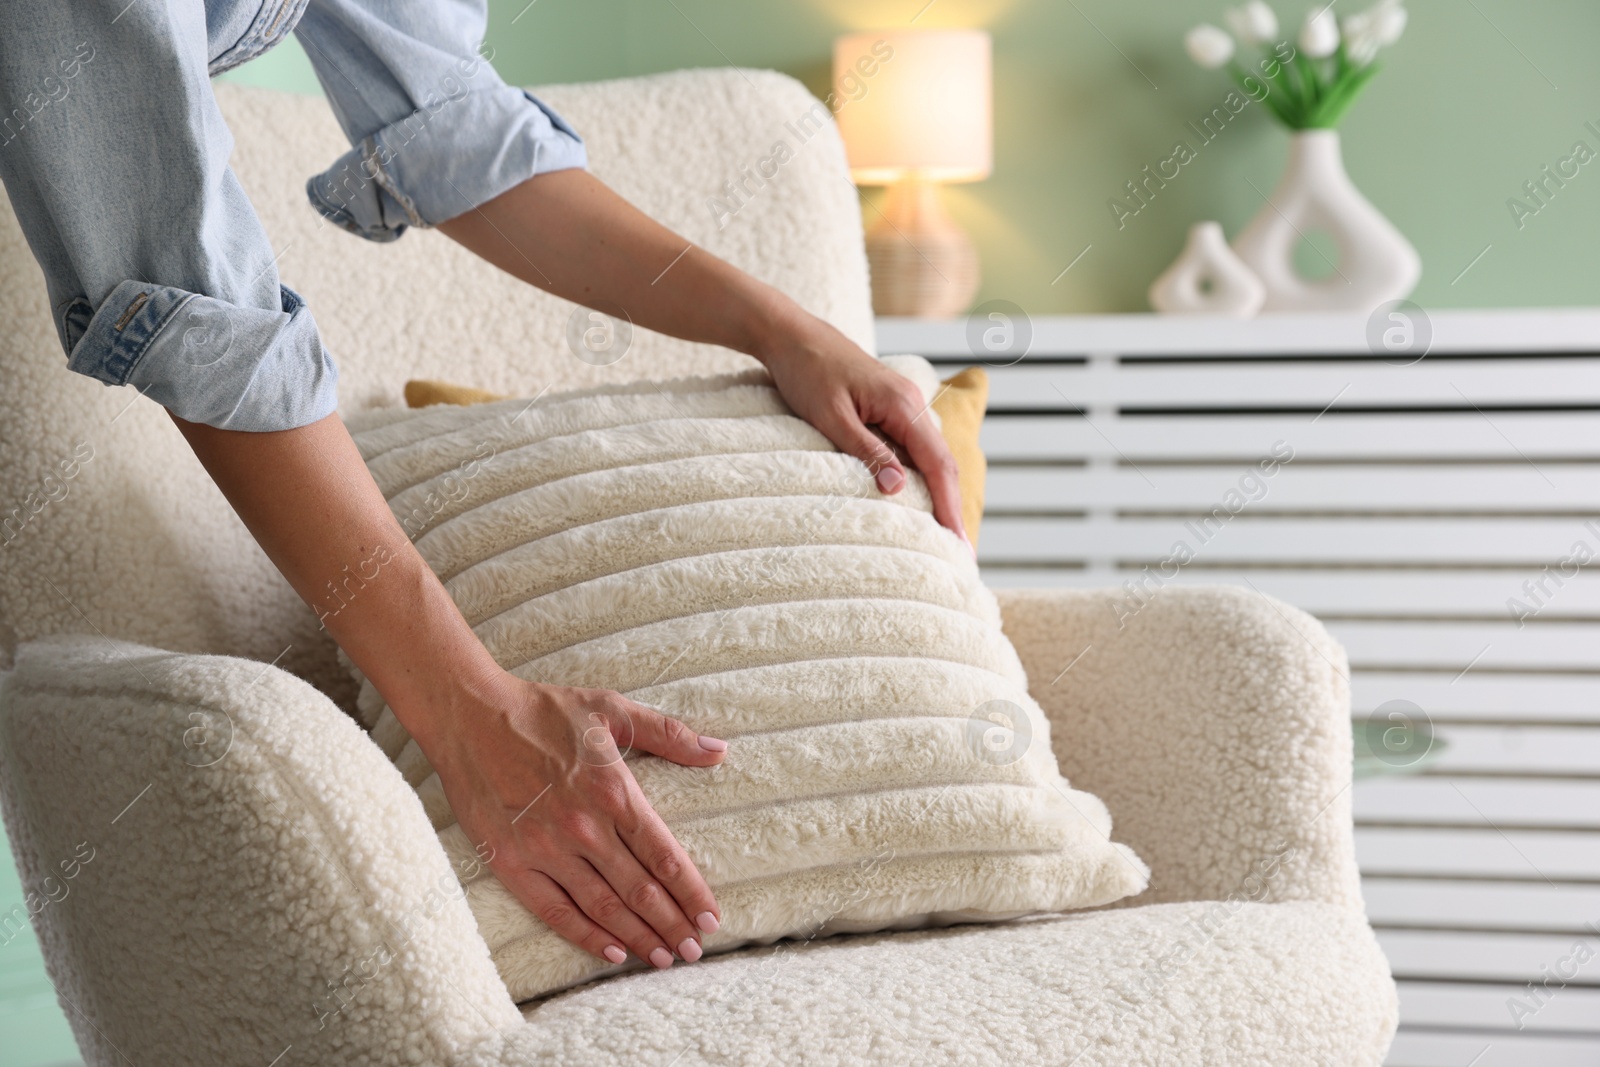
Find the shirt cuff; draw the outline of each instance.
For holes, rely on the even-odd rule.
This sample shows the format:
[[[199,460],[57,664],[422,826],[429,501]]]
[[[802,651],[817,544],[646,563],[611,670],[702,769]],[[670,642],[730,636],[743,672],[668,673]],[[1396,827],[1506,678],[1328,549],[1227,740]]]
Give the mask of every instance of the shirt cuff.
[[[437,108],[425,108],[366,137],[325,172],[307,181],[308,199],[323,217],[372,241],[392,241],[409,226],[428,227],[464,213],[535,175],[556,170],[587,167],[586,153],[581,138],[556,112],[526,91],[504,86],[440,100]]]
[[[61,323],[71,347],[68,368],[109,385],[131,385],[184,420],[229,430],[276,431],[307,425],[332,413],[337,405],[337,370],[323,345],[309,308],[297,293],[280,284],[281,311],[244,307],[176,288],[130,280],[121,282],[85,322],[81,300],[67,310]]]

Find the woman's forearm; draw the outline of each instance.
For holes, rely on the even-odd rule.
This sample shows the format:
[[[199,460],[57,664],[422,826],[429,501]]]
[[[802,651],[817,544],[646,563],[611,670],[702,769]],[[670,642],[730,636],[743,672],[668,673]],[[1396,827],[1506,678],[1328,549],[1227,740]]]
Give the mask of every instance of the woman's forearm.
[[[454,708],[480,688],[493,683],[499,670],[394,518],[338,416],[330,416],[308,426],[280,432],[250,433],[220,430],[174,418],[195,453],[273,563],[318,616],[322,624],[390,704],[397,717],[425,748]]]
[[[621,312],[631,323],[688,340],[716,344],[755,356],[767,366],[787,403],[841,449],[866,463],[884,493],[896,493],[906,483],[901,463],[879,434],[901,445],[927,481],[937,519],[964,540],[957,467],[933,420],[921,418],[928,405],[908,381],[879,365],[838,330],[805,311],[784,294],[696,246],[646,216],[584,170],[561,170],[534,176],[489,201],[439,225],[438,229],[500,268],[537,287],[614,316]]]
[[[433,765],[463,833],[512,894],[565,938],[610,963],[622,963],[628,951],[660,968],[700,958],[702,935],[717,930],[721,914],[710,888],[640,790],[614,740],[691,767],[720,763],[727,746],[609,691],[534,685],[499,668],[394,518],[340,419],[331,416],[303,428],[271,433],[230,432],[175,419],[195,452],[263,549],[384,698]]]
[[[502,269],[539,288],[615,315],[619,308],[633,324],[689,340],[720,345],[764,359],[775,345],[811,326],[808,319],[786,295],[686,241],[640,211],[584,170],[564,170],[537,175],[475,209],[440,224],[437,229]]]

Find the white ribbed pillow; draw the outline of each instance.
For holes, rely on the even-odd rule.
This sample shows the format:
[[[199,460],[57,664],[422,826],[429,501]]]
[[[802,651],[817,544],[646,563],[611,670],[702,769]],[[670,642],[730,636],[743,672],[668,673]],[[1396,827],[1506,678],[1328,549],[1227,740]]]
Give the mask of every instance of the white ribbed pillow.
[[[683,768],[651,756],[628,756],[642,789],[703,872],[723,908],[721,931],[704,939],[707,953],[778,938],[1008,917],[1105,904],[1144,889],[1148,868],[1125,846],[1109,842],[1110,816],[1096,796],[1072,790],[1058,772],[1044,719],[966,546],[934,522],[920,476],[896,497],[880,496],[866,470],[789,411],[762,372],[621,386],[475,406],[364,413],[349,420],[357,443],[390,505],[498,662],[522,677],[555,684],[616,689],[731,744],[725,763],[714,769]],[[374,737],[417,789],[465,886],[471,908],[514,999],[522,1001],[616,969],[567,944],[524,909],[473,856],[424,757],[365,680],[359,705]],[[925,360],[899,364],[928,393],[936,381]]]

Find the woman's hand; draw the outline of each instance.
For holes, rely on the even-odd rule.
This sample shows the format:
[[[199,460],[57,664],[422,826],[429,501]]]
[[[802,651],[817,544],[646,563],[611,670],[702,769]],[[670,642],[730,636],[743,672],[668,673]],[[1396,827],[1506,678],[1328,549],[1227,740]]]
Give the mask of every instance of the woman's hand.
[[[837,330],[800,308],[791,298],[660,226],[585,171],[564,169],[535,176],[466,213],[438,224],[440,231],[510,273],[535,286],[612,315],[622,308],[632,323],[689,340],[719,344],[756,357],[767,366],[788,404],[845,452],[866,462],[884,493],[897,493],[905,483],[905,469],[895,453],[872,431],[875,427],[904,452],[928,482],[936,519],[970,543],[962,525],[956,465],[918,390],[901,376],[885,368]]]
[[[474,634],[439,580],[411,544],[373,481],[341,420],[332,415],[307,427],[270,434],[229,431],[174,420],[263,548],[310,606],[325,603],[332,580],[381,548],[389,560],[349,603],[323,617],[326,627],[383,696],[432,764],[463,830],[512,893],[564,937],[602,958],[618,963],[623,946],[659,967],[700,957],[699,937],[720,925],[720,910],[706,883],[643,795],[617,747],[641,749],[685,765],[708,767],[721,763],[726,746],[613,692],[534,685],[501,670]]]
[[[675,956],[691,963],[702,957],[701,937],[718,929],[721,914],[712,893],[689,857],[645,798],[621,754],[631,747],[686,765],[706,768],[721,763],[727,743],[695,734],[681,723],[611,691],[535,685],[505,674],[451,719],[451,728],[426,748],[461,828],[503,884],[556,933],[598,957],[617,964],[625,961],[624,949],[660,968],[670,967]]]
[[[904,451],[927,482],[936,519],[972,546],[963,526],[957,465],[919,390],[909,380],[875,360],[834,328],[794,307],[795,320],[780,330],[771,345],[755,353],[766,365],[788,405],[841,449],[865,463],[883,493],[894,494],[905,485],[905,473],[899,456],[873,428]]]

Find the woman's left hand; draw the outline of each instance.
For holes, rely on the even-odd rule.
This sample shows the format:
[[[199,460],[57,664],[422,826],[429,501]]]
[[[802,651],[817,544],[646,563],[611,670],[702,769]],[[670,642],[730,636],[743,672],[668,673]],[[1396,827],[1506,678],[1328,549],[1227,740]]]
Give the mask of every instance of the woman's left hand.
[[[885,494],[900,492],[907,479],[900,459],[874,428],[905,453],[927,482],[936,519],[971,545],[962,525],[957,466],[917,387],[884,366],[839,332],[771,286],[700,249],[648,218],[587,172],[571,168],[537,175],[470,211],[437,225],[441,232],[528,283],[612,315],[621,307],[632,323],[688,340],[717,344],[753,355],[767,366],[788,405],[845,452],[864,462]],[[539,255],[543,266],[535,266],[529,254]]]
[[[873,428],[903,450],[928,484],[936,520],[972,545],[963,527],[957,465],[919,389],[908,379],[880,363],[831,326],[808,315],[804,324],[783,332],[777,345],[756,354],[767,367],[787,404],[843,451],[861,460],[875,476],[879,489],[887,495],[901,491],[906,482],[905,470],[895,452]]]

